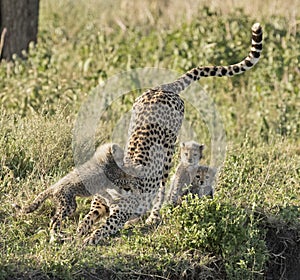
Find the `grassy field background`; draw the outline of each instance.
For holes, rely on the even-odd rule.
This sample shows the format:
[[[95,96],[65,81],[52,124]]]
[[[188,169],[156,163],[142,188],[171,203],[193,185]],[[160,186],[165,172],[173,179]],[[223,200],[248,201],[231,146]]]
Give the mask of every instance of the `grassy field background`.
[[[299,233],[300,175],[300,1],[209,1],[141,1],[117,0],[113,1],[79,0],[75,1],[41,0],[38,42],[37,47],[31,46],[26,60],[14,58],[12,62],[1,61],[0,67],[0,279],[299,279],[300,255]],[[95,247],[81,247],[79,239],[61,244],[49,244],[48,225],[54,204],[49,201],[38,211],[27,216],[18,216],[10,204],[17,202],[23,204],[71,170],[74,165],[72,149],[73,130],[79,109],[94,88],[110,77],[123,71],[145,67],[167,68],[182,73],[197,65],[230,64],[243,59],[249,49],[251,24],[260,21],[264,29],[264,46],[261,61],[254,69],[239,77],[218,79],[208,78],[199,82],[213,100],[223,122],[226,133],[227,152],[225,161],[216,185],[215,199],[189,199],[180,207],[162,209],[163,221],[157,226],[145,226],[142,222]],[[196,140],[207,145],[204,162],[208,165],[210,158],[210,136],[205,125],[192,110],[187,109],[186,118],[195,126]],[[89,207],[89,200],[79,199],[77,214],[65,222],[67,235],[74,236],[77,224]],[[120,101],[112,115],[120,115],[129,110],[136,94],[132,94]],[[113,118],[102,126],[98,133],[98,142],[107,141],[117,118]]]

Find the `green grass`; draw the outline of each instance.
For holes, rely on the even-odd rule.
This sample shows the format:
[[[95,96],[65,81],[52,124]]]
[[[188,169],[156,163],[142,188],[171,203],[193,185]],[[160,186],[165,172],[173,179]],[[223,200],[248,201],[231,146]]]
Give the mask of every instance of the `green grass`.
[[[203,8],[198,1],[171,1],[151,1],[145,6],[127,1],[115,1],[114,6],[104,1],[53,1],[41,0],[39,41],[36,47],[31,46],[27,60],[15,59],[11,62],[2,61],[0,65],[0,163],[0,279],[266,279],[295,279],[299,262],[300,148],[300,61],[299,4],[290,0],[289,8],[279,7],[260,5],[256,14],[246,5],[241,9],[227,10],[226,0],[222,5]],[[53,207],[52,202],[47,202],[35,213],[25,216],[18,216],[10,204],[17,202],[23,204],[71,170],[74,165],[72,146],[74,126],[80,107],[87,99],[91,90],[108,78],[121,72],[144,67],[156,67],[170,69],[180,74],[197,65],[228,64],[242,60],[249,49],[250,27],[256,21],[260,21],[264,29],[264,47],[261,61],[254,69],[238,77],[221,79],[209,78],[199,82],[214,102],[221,118],[226,132],[227,153],[216,187],[215,199],[187,199],[180,208],[164,207],[162,223],[157,226],[145,226],[142,222],[103,242],[100,246],[83,248],[77,239],[61,244],[49,244],[48,225]],[[100,124],[97,133],[97,144],[110,139],[109,135],[120,116],[130,109],[136,93],[119,100],[110,109],[107,120]],[[204,162],[209,165],[211,147],[209,131],[191,104],[187,104],[186,119],[193,124],[195,140],[206,145]],[[65,229],[68,235],[74,237],[77,224],[89,207],[89,200],[78,200],[79,207],[76,215],[67,221]]]

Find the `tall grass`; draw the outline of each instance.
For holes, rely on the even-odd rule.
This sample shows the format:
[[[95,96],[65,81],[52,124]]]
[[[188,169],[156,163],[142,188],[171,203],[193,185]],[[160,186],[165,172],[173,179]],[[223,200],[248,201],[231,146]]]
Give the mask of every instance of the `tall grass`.
[[[299,1],[251,1],[251,5],[244,1],[154,1],[142,2],[122,0],[108,1],[53,1],[41,0],[38,45],[31,46],[26,61],[16,58],[11,62],[2,61],[0,65],[0,164],[0,279],[244,279],[264,279],[270,267],[278,262],[278,252],[273,252],[268,238],[271,228],[277,232],[299,229],[300,177],[300,67]],[[221,117],[226,132],[227,150],[226,158],[216,186],[215,199],[188,199],[181,207],[162,209],[163,220],[159,226],[145,226],[142,222],[124,231],[95,248],[82,248],[79,239],[61,244],[49,244],[48,224],[54,204],[47,202],[38,212],[25,216],[18,216],[10,204],[16,202],[23,204],[73,169],[72,134],[79,109],[93,89],[118,72],[144,67],[168,68],[181,74],[197,65],[234,63],[244,58],[249,49],[251,24],[259,20],[264,28],[264,47],[261,60],[255,68],[242,76],[222,79],[210,78],[199,82],[213,101]],[[111,107],[110,119],[99,126],[97,143],[107,140],[120,114],[129,110],[137,93],[133,92]],[[205,162],[210,163],[210,136],[206,127],[191,104],[187,104],[186,119],[193,124],[196,140],[206,145]],[[66,221],[65,230],[69,236],[74,236],[77,223],[89,206],[89,200],[78,200],[78,214]],[[292,259],[297,259],[297,255],[289,256],[283,252],[278,278],[290,276]],[[293,239],[294,248],[299,248],[299,240]]]

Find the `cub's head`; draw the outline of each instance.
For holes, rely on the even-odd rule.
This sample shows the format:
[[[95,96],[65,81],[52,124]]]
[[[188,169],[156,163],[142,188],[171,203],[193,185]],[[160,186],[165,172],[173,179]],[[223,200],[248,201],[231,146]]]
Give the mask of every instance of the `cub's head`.
[[[181,163],[185,164],[186,165],[198,165],[200,160],[203,156],[204,145],[202,144],[200,144],[194,141],[190,141],[186,142],[182,142],[180,145],[181,153]]]
[[[94,155],[94,158],[100,166],[109,181],[122,190],[129,191],[137,190],[141,185],[141,179],[132,175],[128,171],[124,166],[123,161],[124,155],[124,151],[118,144],[112,143],[108,143],[98,147]]]

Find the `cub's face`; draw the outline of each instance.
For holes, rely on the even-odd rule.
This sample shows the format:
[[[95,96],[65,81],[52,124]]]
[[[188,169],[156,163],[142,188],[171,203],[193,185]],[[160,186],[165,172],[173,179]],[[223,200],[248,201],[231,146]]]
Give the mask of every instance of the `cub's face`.
[[[200,166],[197,171],[196,175],[193,181],[193,183],[197,185],[198,186],[199,186],[203,185],[205,181],[209,179],[209,174],[208,170],[209,172],[208,167],[206,167]]]
[[[198,165],[198,164],[200,160],[203,156],[203,152],[204,146],[203,144],[199,144],[193,141],[188,141],[190,142],[182,142],[181,145],[181,162],[186,165]]]

